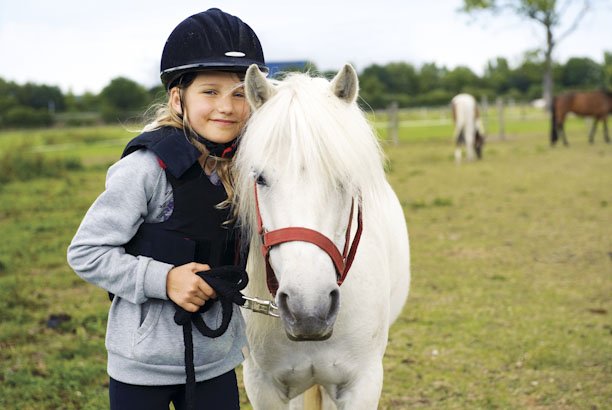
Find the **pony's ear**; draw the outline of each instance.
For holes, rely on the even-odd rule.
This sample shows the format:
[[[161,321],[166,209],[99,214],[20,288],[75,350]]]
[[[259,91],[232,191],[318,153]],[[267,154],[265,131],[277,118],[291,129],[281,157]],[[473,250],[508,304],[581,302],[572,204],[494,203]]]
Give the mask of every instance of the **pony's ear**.
[[[252,64],[247,70],[245,80],[245,89],[247,100],[254,111],[259,108],[270,98],[274,95],[275,89],[267,80],[256,64]]]
[[[358,77],[353,67],[349,64],[345,64],[343,68],[338,73],[331,82],[331,87],[334,94],[339,98],[350,104],[356,100],[358,93],[359,86],[358,85]]]

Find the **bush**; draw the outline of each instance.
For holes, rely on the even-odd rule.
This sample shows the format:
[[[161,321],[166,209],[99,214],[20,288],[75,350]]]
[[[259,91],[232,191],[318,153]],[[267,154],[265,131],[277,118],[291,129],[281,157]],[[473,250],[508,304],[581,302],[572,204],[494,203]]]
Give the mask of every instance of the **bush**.
[[[441,89],[435,89],[422,94],[417,97],[417,104],[423,106],[441,106],[448,105],[454,96],[453,94],[445,90]]]
[[[23,181],[43,177],[57,177],[61,175],[66,171],[82,169],[81,159],[72,157],[52,158],[46,156],[40,153],[34,153],[30,151],[30,147],[26,145],[22,145],[6,150],[0,157],[0,183],[6,183],[14,181]]]
[[[0,125],[7,127],[32,128],[39,127],[44,127],[52,125],[54,121],[53,116],[45,109],[35,109],[31,107],[23,106],[14,106],[9,108],[0,120]]]
[[[94,118],[73,118],[66,120],[65,125],[65,126],[70,127],[91,127],[99,123],[100,121]]]

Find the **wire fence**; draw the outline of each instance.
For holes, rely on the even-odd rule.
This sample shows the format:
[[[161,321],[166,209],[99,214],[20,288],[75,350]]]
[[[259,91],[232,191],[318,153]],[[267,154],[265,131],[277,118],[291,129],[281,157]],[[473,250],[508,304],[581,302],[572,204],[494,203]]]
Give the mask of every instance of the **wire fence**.
[[[373,111],[370,117],[372,125],[378,129],[386,129],[387,139],[397,144],[401,128],[440,127],[450,127],[454,124],[450,105],[410,108],[401,108],[395,103],[386,109]],[[479,109],[485,130],[493,129],[496,136],[502,140],[505,135],[505,124],[534,121],[550,122],[550,111],[542,107],[541,103],[530,104],[526,103],[518,103],[511,99],[506,101],[501,98],[496,99],[495,104],[491,104],[484,98],[479,103]]]

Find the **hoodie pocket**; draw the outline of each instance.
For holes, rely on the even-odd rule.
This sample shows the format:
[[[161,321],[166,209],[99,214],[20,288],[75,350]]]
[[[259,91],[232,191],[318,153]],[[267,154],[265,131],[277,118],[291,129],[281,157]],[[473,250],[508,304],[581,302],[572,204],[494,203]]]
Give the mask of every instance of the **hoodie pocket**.
[[[152,299],[148,303],[147,309],[142,309],[144,314],[144,321],[141,317],[141,323],[136,332],[135,339],[136,337],[135,343],[137,344],[148,336],[152,332],[159,320],[162,309],[165,301]]]
[[[169,301],[160,301],[156,305],[150,307],[147,315],[135,335],[133,347],[133,355],[136,360],[144,363],[156,365],[184,365],[184,351],[183,328],[174,322],[175,306]],[[201,335],[193,325],[194,366],[198,367],[203,365],[212,364],[225,358],[231,348],[236,332],[235,328],[236,322],[234,317],[227,330],[222,336],[212,339]],[[218,303],[203,315],[206,322],[210,327],[217,327],[221,319],[220,305]]]

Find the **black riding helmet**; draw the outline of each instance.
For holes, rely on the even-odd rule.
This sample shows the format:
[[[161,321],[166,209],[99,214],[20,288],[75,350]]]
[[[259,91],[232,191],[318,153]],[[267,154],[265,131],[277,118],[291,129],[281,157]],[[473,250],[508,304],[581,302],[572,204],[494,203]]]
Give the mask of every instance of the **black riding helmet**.
[[[212,8],[206,11],[190,16],[179,24],[168,37],[161,57],[161,81],[168,91],[184,73],[206,69],[215,69],[224,71],[245,72],[250,65],[257,64],[264,73],[269,71],[265,63],[262,47],[254,31],[245,23],[237,17],[228,14],[216,8]]]

